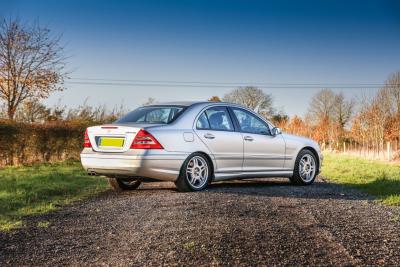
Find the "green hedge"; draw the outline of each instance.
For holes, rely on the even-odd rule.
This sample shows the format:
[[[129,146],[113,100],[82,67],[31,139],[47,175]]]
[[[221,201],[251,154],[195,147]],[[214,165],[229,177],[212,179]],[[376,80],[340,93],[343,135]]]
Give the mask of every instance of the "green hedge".
[[[55,122],[43,124],[28,124],[4,122],[0,122],[0,166],[4,166],[21,165],[44,162],[59,161],[67,159],[79,159],[79,154],[83,146],[83,137],[85,130],[88,126],[88,124],[63,122]]]

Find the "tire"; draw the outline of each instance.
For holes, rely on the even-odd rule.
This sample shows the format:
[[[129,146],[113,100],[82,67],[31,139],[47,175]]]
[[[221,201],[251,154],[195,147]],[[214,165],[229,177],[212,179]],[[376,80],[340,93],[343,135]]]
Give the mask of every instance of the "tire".
[[[317,175],[318,171],[318,162],[314,153],[307,149],[302,149],[299,153],[296,159],[295,164],[293,176],[289,178],[291,182],[296,185],[311,185],[314,181]]]
[[[177,190],[181,192],[200,191],[206,188],[210,181],[211,180],[212,172],[211,164],[207,157],[200,153],[193,153],[186,159],[182,166],[180,174],[178,178],[175,183]]]
[[[133,190],[139,187],[141,183],[142,182],[135,179],[131,179],[113,178],[108,178],[108,182],[111,187],[112,187],[114,191],[119,192],[126,190]]]

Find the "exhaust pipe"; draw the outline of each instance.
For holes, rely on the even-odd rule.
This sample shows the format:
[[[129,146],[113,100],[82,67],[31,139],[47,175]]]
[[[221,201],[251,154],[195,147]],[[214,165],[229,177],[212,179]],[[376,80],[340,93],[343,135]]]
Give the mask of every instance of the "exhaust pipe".
[[[93,171],[89,171],[87,174],[90,176],[96,176],[97,174],[97,173]]]

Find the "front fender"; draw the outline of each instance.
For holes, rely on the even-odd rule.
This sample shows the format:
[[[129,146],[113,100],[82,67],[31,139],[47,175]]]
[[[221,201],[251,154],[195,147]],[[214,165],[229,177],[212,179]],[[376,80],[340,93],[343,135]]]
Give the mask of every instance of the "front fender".
[[[318,167],[319,165],[318,173],[320,170],[320,168],[322,164],[323,158],[319,145],[314,141],[308,138],[292,135],[286,134],[282,134],[286,144],[286,153],[285,168],[288,168],[294,170],[295,164],[295,163],[297,156],[301,150],[307,148],[311,150],[316,154],[318,162],[319,162]]]

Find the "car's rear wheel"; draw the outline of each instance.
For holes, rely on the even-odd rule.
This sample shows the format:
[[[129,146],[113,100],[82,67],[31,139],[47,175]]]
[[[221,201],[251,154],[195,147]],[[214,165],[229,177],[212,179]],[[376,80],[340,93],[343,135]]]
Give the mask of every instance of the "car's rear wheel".
[[[210,180],[212,171],[211,169],[211,165],[209,161],[203,154],[199,153],[194,153],[188,157],[184,163],[182,167],[181,172],[175,184],[178,190],[182,192],[195,191],[200,191],[206,188]]]
[[[116,191],[119,192],[125,190],[133,190],[139,187],[141,183],[142,182],[136,179],[126,178],[108,178],[108,182],[111,187]]]
[[[313,152],[307,149],[302,149],[304,150],[301,150],[296,159],[294,171],[293,175],[290,179],[293,184],[300,185],[309,185],[313,183],[317,175],[318,165],[318,163],[316,157]]]

